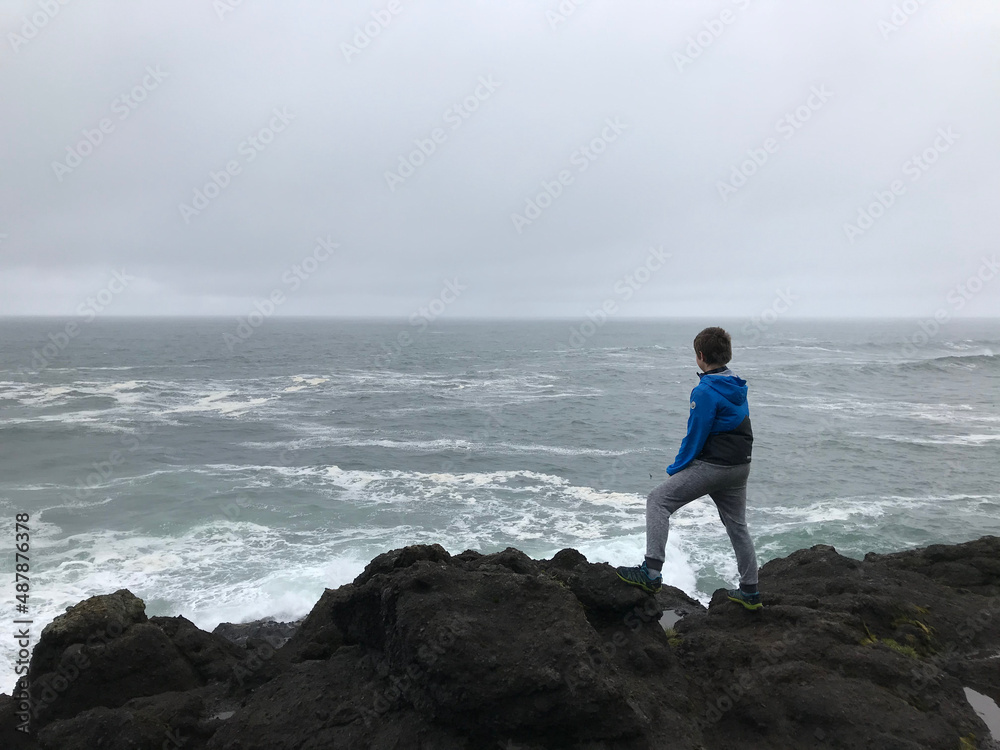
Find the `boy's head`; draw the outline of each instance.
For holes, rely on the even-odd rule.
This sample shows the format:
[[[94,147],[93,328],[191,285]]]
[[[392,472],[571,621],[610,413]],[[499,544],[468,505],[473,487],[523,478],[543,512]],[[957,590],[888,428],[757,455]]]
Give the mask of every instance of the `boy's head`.
[[[703,363],[713,368],[727,365],[732,358],[731,336],[722,327],[708,327],[701,331],[694,339],[694,348],[699,364]]]

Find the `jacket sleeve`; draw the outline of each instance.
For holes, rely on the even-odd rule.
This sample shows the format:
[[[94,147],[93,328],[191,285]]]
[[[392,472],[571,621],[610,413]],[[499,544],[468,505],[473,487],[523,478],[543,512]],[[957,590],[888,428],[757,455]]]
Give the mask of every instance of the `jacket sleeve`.
[[[704,389],[696,387],[691,394],[690,410],[686,435],[682,442],[680,449],[673,463],[666,469],[667,475],[672,475],[680,471],[693,461],[703,448],[708,437],[715,420],[716,402]]]

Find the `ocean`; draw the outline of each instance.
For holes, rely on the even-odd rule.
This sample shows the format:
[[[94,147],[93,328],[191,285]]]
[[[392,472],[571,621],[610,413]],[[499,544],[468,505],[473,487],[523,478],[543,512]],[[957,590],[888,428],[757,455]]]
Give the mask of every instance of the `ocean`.
[[[291,620],[306,615],[323,591],[351,581],[374,555],[403,545],[439,543],[451,553],[519,548],[532,557],[548,557],[567,546],[595,561],[636,565],[643,556],[645,496],[665,475],[685,432],[689,393],[698,380],[690,341],[704,325],[725,324],[735,337],[732,369],[747,380],[755,438],[747,516],[761,562],[822,542],[854,557],[1000,533],[1000,320],[950,320],[937,331],[915,320],[817,321],[614,320],[581,327],[581,321],[442,321],[412,327],[408,321],[271,319],[241,330],[229,319],[75,319],[0,319],[0,513],[7,531],[0,539],[0,572],[14,613],[15,515],[30,514],[30,617],[40,626],[83,598],[127,588],[145,600],[148,615],[183,615],[203,628],[267,616]],[[736,580],[735,559],[713,504],[705,497],[673,516],[664,580],[703,600]],[[13,665],[14,652],[11,638],[0,642],[0,665]],[[11,691],[13,667],[0,670],[0,690]]]

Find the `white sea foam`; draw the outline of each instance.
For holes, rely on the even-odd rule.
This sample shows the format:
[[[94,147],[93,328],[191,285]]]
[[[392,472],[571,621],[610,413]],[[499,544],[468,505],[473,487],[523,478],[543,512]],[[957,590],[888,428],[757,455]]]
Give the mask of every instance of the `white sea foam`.
[[[896,442],[923,445],[945,445],[978,446],[987,445],[994,442],[1000,441],[1000,434],[943,435],[924,437],[918,436],[885,434],[876,436],[878,439]]]
[[[320,385],[329,382],[329,378],[321,377],[313,377],[298,375],[291,378],[296,385],[284,387],[283,392],[289,393],[307,390],[311,387]]]
[[[649,447],[614,450],[571,446],[558,446],[539,444],[524,444],[505,441],[477,441],[460,438],[404,439],[357,437],[359,431],[355,428],[345,428],[316,426],[307,430],[313,434],[309,437],[283,442],[250,442],[241,444],[249,447],[291,451],[327,447],[368,447],[417,452],[457,451],[505,455],[522,454],[547,454],[563,456],[587,456],[614,457],[650,451]],[[300,431],[306,431],[303,425],[293,426]]]
[[[195,402],[178,406],[165,410],[165,413],[172,414],[216,412],[220,415],[234,417],[242,416],[257,407],[267,403],[273,399],[266,397],[237,399],[229,400],[239,395],[236,391],[228,390],[221,390],[212,392],[197,398]]]
[[[773,392],[763,392],[768,400],[756,402],[757,408],[816,411],[869,418],[886,417],[904,420],[913,419],[950,424],[964,424],[976,422],[991,422],[1000,421],[1000,416],[981,413],[981,409],[969,403],[926,403],[888,400],[870,401],[855,397],[839,398],[810,395],[791,397]],[[777,397],[774,401],[769,399]]]
[[[255,467],[257,471],[274,473],[294,482],[313,481],[345,494],[354,507],[392,507],[410,522],[395,527],[407,543],[448,541],[448,548],[493,549],[514,544],[537,557],[549,556],[563,547],[574,546],[595,559],[621,564],[635,564],[642,559],[645,499],[641,495],[603,491],[573,484],[561,476],[528,471],[503,471],[475,473],[346,470],[336,466],[322,467]],[[735,563],[714,505],[707,501],[693,503],[671,521],[678,530],[668,546],[668,582],[706,600],[710,594],[696,591],[697,574],[703,566],[735,576]],[[421,526],[412,525],[415,511],[426,522]],[[699,563],[692,562],[692,553]]]
[[[72,499],[67,502],[47,507],[39,514],[49,511],[59,509],[73,509],[77,510],[87,508],[93,508],[103,506],[112,503],[115,498],[110,496],[94,500],[76,499]],[[104,488],[98,490],[94,490],[92,494],[103,494]],[[69,495],[72,491],[64,488],[58,488]],[[33,487],[26,487],[18,489],[30,489],[28,490],[40,489]],[[54,490],[47,488],[39,488],[50,492]]]
[[[139,403],[143,397],[147,384],[135,380],[122,382],[79,381],[70,385],[53,386],[34,383],[4,383],[7,398],[13,399],[23,406],[36,407],[46,407],[71,405],[78,399],[100,397],[112,399],[116,406],[126,407]],[[101,411],[92,413],[102,414],[106,412]]]
[[[239,417],[258,409],[275,398],[277,394],[264,383],[253,385],[251,393],[246,394],[226,383],[197,383],[144,380],[108,381],[80,380],[69,386],[51,386],[27,383],[12,383],[4,392],[5,397],[13,399],[22,406],[38,408],[63,407],[72,408],[83,399],[103,398],[112,400],[108,406],[96,409],[8,418],[5,423],[12,424],[41,421],[89,423],[95,429],[102,429],[101,422],[113,424],[107,429],[128,430],[133,419],[152,419],[174,423],[168,415],[180,415],[192,413],[215,413],[227,417]],[[326,379],[316,378],[302,381],[306,387],[315,386]]]
[[[53,423],[69,425],[84,425],[88,429],[101,432],[124,433],[136,432],[136,427],[112,419],[100,412],[71,412],[60,414],[41,415],[30,417],[11,417],[0,420],[0,425],[14,425],[38,423]]]
[[[639,496],[575,486],[562,477],[528,471],[503,471],[479,473],[429,473],[395,470],[369,471],[343,469],[337,466],[315,467],[238,467],[230,465],[216,465],[205,468],[219,472],[239,472],[241,484],[253,484],[247,475],[258,474],[266,486],[296,486],[310,489],[341,504],[347,503],[354,512],[384,513],[381,508],[394,508],[406,518],[417,511],[431,539],[442,530],[437,524],[446,522],[446,537],[463,546],[484,547],[535,540],[557,539],[572,543],[578,540],[599,538],[642,526],[644,499]]]

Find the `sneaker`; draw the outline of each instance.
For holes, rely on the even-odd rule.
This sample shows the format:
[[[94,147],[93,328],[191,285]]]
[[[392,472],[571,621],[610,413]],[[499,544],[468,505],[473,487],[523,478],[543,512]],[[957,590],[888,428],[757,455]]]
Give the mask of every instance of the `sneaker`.
[[[644,561],[641,565],[632,567],[616,567],[617,576],[622,580],[631,585],[637,586],[650,593],[655,593],[661,588],[662,582],[662,576],[658,576],[653,578],[650,574]]]
[[[760,593],[748,593],[739,588],[727,591],[727,596],[729,600],[740,604],[745,608],[752,611],[760,610],[763,608]]]

